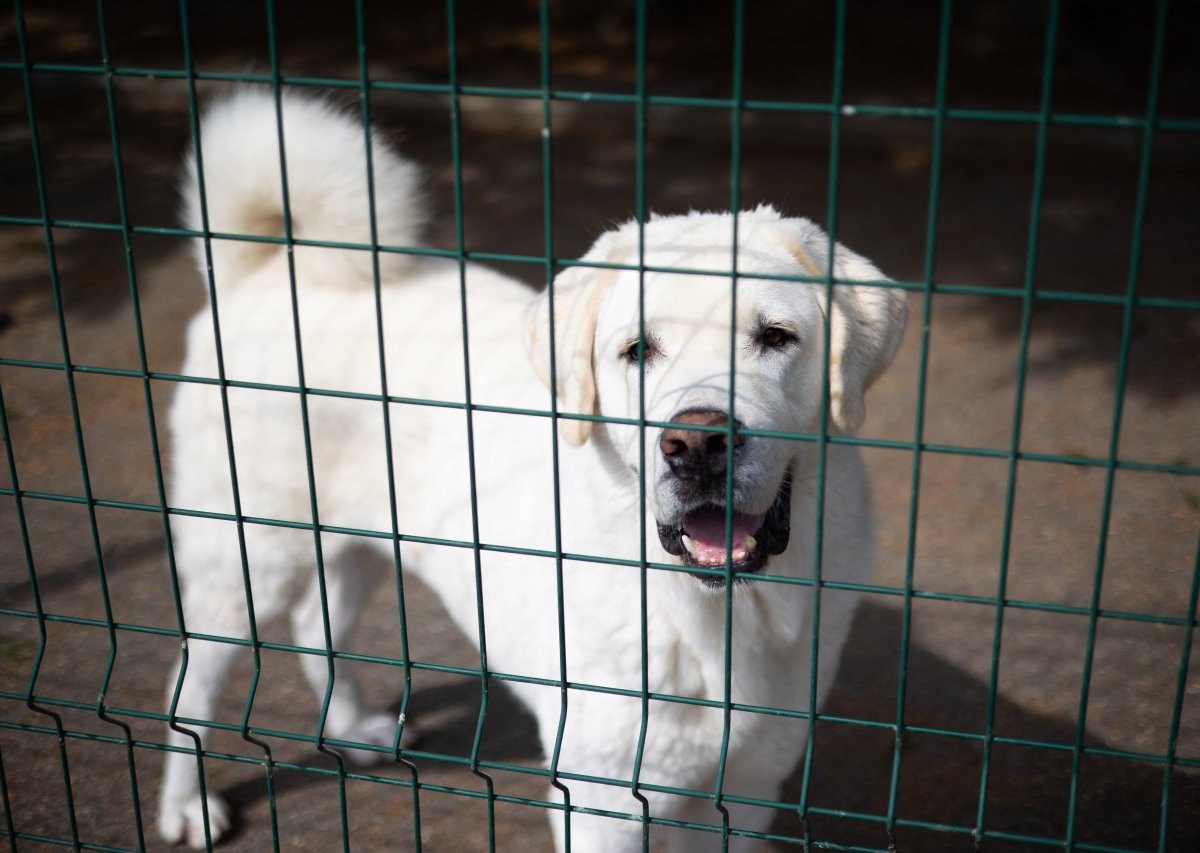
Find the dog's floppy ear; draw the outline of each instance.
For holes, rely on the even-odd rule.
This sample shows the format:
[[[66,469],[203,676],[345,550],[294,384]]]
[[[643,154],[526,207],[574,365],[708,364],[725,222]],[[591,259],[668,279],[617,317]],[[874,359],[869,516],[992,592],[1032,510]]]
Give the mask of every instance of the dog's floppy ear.
[[[835,429],[849,436],[860,428],[865,416],[865,393],[891,362],[899,346],[906,324],[907,307],[904,291],[880,284],[857,285],[834,283],[830,323],[830,417]],[[788,220],[787,248],[809,275],[819,278],[827,275],[829,239],[822,230],[807,220]],[[858,280],[866,282],[891,281],[868,260],[838,244],[834,253],[833,275],[836,280]],[[825,305],[824,288],[820,283],[821,301]]]
[[[596,413],[596,392],[593,359],[596,326],[604,294],[614,274],[614,270],[588,267],[571,267],[562,271],[526,312],[526,336],[529,352],[538,375],[549,389],[551,381],[551,344],[554,348],[556,389],[560,411],[590,415]],[[564,419],[560,421],[560,433],[571,445],[580,446],[588,440],[593,424],[589,420]],[[600,238],[583,260],[607,261],[611,234]],[[552,287],[554,300],[554,341],[550,342],[550,299]]]

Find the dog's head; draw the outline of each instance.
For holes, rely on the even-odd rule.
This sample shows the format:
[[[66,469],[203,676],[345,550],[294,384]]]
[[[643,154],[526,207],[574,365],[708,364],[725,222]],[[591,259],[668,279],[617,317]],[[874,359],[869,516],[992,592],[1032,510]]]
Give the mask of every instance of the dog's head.
[[[738,432],[745,430],[812,434],[820,429],[826,327],[829,331],[829,431],[842,435],[857,431],[865,414],[864,393],[895,355],[905,324],[904,293],[885,286],[835,284],[829,306],[824,284],[772,279],[778,275],[822,278],[828,271],[829,238],[808,219],[785,219],[768,207],[738,216],[737,289],[731,287],[733,216],[713,214],[653,218],[640,230],[634,221],[600,237],[584,261],[637,266],[642,238],[644,266],[673,272],[574,267],[562,272],[529,313],[529,337],[535,365],[545,381],[550,382],[550,300],[553,295],[555,375],[560,411],[661,424],[646,427],[642,447],[637,426],[562,419],[561,433],[571,445],[584,445],[594,431],[602,431],[625,467],[646,479],[646,496],[663,548],[686,565],[719,569],[731,560],[736,571],[755,571],[788,547],[791,474],[811,443]],[[839,245],[834,252],[833,278],[870,282],[887,281],[870,262]]]

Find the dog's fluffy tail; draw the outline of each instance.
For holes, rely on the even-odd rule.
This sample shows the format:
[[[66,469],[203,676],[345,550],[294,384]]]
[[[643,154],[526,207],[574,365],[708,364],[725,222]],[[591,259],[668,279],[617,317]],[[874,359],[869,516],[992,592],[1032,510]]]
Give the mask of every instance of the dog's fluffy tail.
[[[209,233],[285,237],[285,209],[276,100],[269,90],[244,89],[213,104],[201,117],[200,157],[191,149],[184,160],[182,179],[184,227],[202,232],[206,212]],[[360,120],[322,98],[287,93],[282,96],[282,133],[292,237],[301,241],[371,244],[371,209],[368,178],[367,139]],[[419,177],[416,167],[399,156],[377,133],[370,134],[377,242],[384,246],[413,246],[418,236],[423,211],[417,188]],[[371,250],[300,246],[294,249],[299,279],[362,286],[373,282]],[[285,254],[284,243],[213,238],[210,245],[217,283],[234,285],[259,267]],[[411,255],[384,251],[379,254],[381,272],[387,279],[410,261]],[[205,271],[207,255],[203,240],[194,241],[200,269]],[[204,177],[202,189],[197,164],[202,158]]]

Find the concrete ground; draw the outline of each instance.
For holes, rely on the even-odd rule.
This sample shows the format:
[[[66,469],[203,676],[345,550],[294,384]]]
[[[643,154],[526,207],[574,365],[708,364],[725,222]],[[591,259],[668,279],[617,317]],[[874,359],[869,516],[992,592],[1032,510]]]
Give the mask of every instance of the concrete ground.
[[[923,452],[915,494],[912,451],[868,448],[883,545],[872,583],[902,590],[910,551],[914,590],[976,598],[865,596],[826,714],[908,726],[897,765],[893,731],[828,721],[817,726],[809,793],[814,841],[913,851],[973,850],[973,837],[938,825],[1009,833],[981,845],[988,851],[1042,850],[1035,837],[1142,850],[1200,850],[1200,641],[1195,640],[1178,702],[1200,528],[1200,477],[1120,468],[1106,512],[1104,466],[1024,460],[1017,464],[1011,536],[1003,526],[1021,340],[1021,300],[1007,296],[937,294],[929,307],[924,442],[1001,451],[997,457]],[[118,741],[162,742],[162,725],[137,715],[158,712],[178,641],[160,633],[105,629],[105,585],[115,622],[170,630],[176,624],[160,516],[124,508],[83,506],[36,496],[84,494],[64,373],[10,362],[64,360],[42,228],[0,222],[0,366],[0,383],[27,523],[27,542],[43,611],[76,621],[49,620],[41,649],[27,554],[12,496],[0,496],[0,736],[7,823],[26,851],[72,836],[64,780],[69,778],[77,834],[84,844],[127,848],[161,846],[152,832],[161,753]],[[1054,124],[1048,136],[1034,281],[1040,290],[1121,295],[1128,286],[1142,137],[1138,129]],[[1024,287],[1036,156],[1036,125],[954,120],[946,125],[933,279],[940,283]],[[1112,441],[1124,307],[1036,299],[1031,315],[1020,451],[1104,461]],[[929,120],[846,115],[838,165],[838,237],[902,281],[924,280],[932,153]],[[481,252],[544,253],[540,101],[464,97],[462,146],[467,247]],[[1129,319],[1129,364],[1116,453],[1122,461],[1200,468],[1200,311],[1139,305]],[[594,101],[554,103],[554,252],[577,257],[607,224],[635,209],[633,108]],[[48,71],[33,76],[47,205],[56,221],[120,222],[102,77]],[[1069,113],[1142,115],[1150,51],[1150,13],[1070,7],[1061,20],[1054,109]],[[78,365],[139,369],[130,283],[119,233],[53,228],[71,358]],[[986,2],[955,14],[949,105],[1036,111],[1042,50],[1041,6]],[[1140,296],[1199,299],[1200,167],[1194,133],[1161,129],[1155,140],[1137,285]],[[188,135],[186,89],[178,80],[119,76],[115,85],[129,215],[135,225],[173,225],[175,167]],[[74,376],[92,494],[107,501],[157,504],[143,382],[79,370]],[[830,180],[829,118],[818,114],[746,113],[741,199],[826,221]],[[729,207],[729,113],[677,106],[649,110],[647,198],[658,211]],[[937,20],[922,10],[875,19],[853,6],[848,18],[845,101],[858,104],[932,104]],[[746,97],[828,101],[833,16],[814,4],[747,4]],[[650,15],[650,92],[725,98],[729,90],[729,22],[669,1]],[[203,304],[202,284],[176,238],[137,235],[132,252],[150,370],[178,370],[183,322]],[[537,86],[536,3],[459,3],[461,73],[464,85]],[[555,8],[555,86],[570,91],[632,91],[633,19],[621,6],[601,12]],[[454,245],[449,123],[446,97],[381,92],[372,101],[379,125],[425,168],[435,212],[432,245]],[[0,11],[0,135],[0,217],[40,217],[14,12]],[[386,7],[367,6],[371,75],[383,80],[445,81],[445,19],[437,7],[401,20]],[[419,759],[421,838],[427,850],[487,849],[487,801],[437,790],[484,788],[463,765]],[[337,774],[278,768],[272,779],[281,848],[332,850],[344,841]],[[291,6],[278,31],[284,73],[355,77],[353,19],[320,3]],[[481,697],[477,679],[418,671],[410,707],[428,753],[469,756]],[[198,68],[236,71],[270,67],[260,11],[216,2],[190,12]],[[356,849],[412,849],[414,809],[409,787],[353,779],[344,785],[349,844]],[[912,442],[918,397],[924,302],[914,293],[910,331],[896,364],[870,396],[866,437]],[[114,4],[107,23],[116,66],[182,68],[176,7]],[[100,60],[95,14],[67,4],[29,3],[24,16],[34,61],[96,65]],[[228,850],[270,849],[271,811],[262,763],[209,760],[208,781],[241,811]],[[280,732],[312,733],[317,714],[292,655],[266,652],[251,724]],[[416,659],[470,668],[478,659],[427,591],[409,584],[408,622]],[[494,683],[480,755],[520,766],[542,766],[532,719]],[[1160,114],[1195,119],[1195,25],[1183,9],[1170,24]],[[494,809],[497,849],[547,850],[550,835],[542,809],[501,803]],[[399,656],[395,591],[382,583],[351,651]],[[977,734],[986,727],[995,675],[994,734],[1060,746],[1056,750],[998,741],[986,768],[980,740],[925,733],[930,728]],[[268,737],[274,759],[329,771],[335,765],[304,742]],[[394,667],[361,664],[373,700],[398,705],[403,681]],[[248,654],[219,709],[219,720],[240,724],[251,670]],[[498,772],[496,794],[542,799],[541,776]],[[1078,784],[1072,791],[1072,763],[1088,654],[1092,655]],[[253,758],[264,754],[233,732],[217,732],[212,749]],[[109,721],[61,702],[94,706],[110,663]],[[148,383],[160,424],[171,398],[170,382]],[[1099,561],[1103,566],[1094,644],[1088,627]],[[512,264],[505,269],[537,286],[541,268]],[[890,839],[881,820],[891,806],[903,824]],[[56,740],[52,711],[69,731],[97,735]],[[798,818],[780,815],[778,833],[802,834]],[[372,774],[405,781],[409,768],[384,766]],[[1163,774],[1171,737],[1182,766]],[[1006,609],[992,604],[1007,566]],[[34,670],[39,709],[23,702]],[[263,639],[286,641],[283,626],[266,625]],[[803,767],[786,794],[799,802]],[[12,472],[2,464],[0,486],[12,492]]]

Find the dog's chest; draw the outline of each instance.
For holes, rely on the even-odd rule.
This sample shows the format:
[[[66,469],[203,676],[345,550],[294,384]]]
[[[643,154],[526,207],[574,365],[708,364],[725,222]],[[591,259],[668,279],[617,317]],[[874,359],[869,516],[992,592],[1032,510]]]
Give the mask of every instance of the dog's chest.
[[[807,707],[810,644],[801,627],[797,608],[787,608],[787,613],[778,613],[780,601],[749,601],[762,594],[748,590],[737,590],[734,606],[727,611],[719,595],[678,606],[650,629],[650,690],[711,702],[724,703],[727,696],[732,703],[781,708]]]

